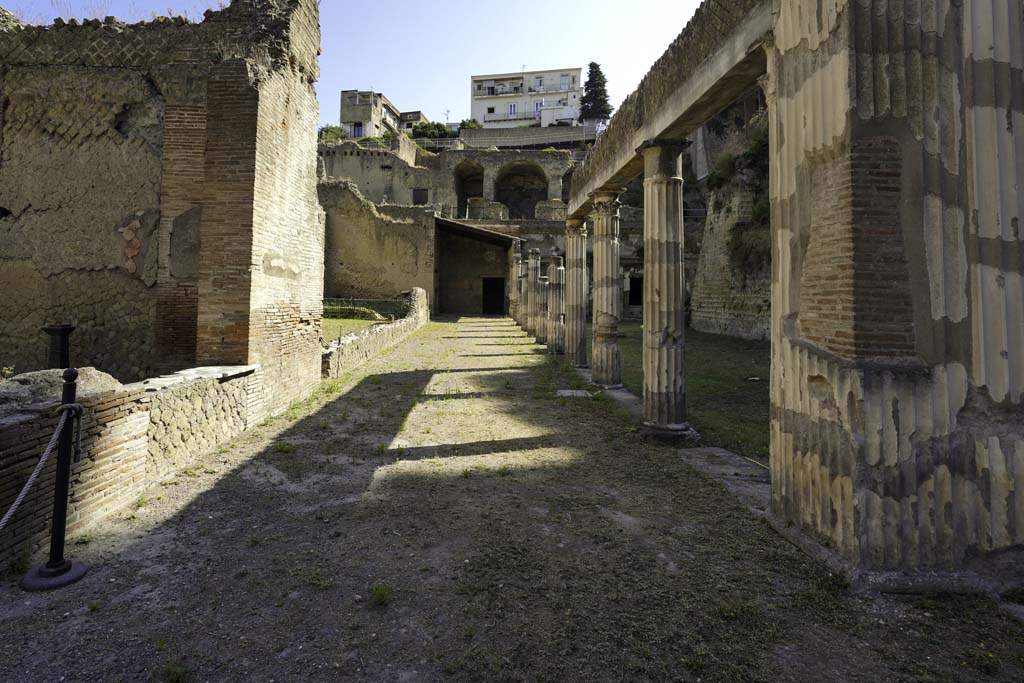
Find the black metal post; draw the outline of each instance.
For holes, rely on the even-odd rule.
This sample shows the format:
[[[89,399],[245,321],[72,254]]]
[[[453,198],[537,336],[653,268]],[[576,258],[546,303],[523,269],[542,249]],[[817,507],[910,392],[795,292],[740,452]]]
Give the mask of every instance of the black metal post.
[[[72,459],[74,445],[75,415],[68,413],[59,438],[55,490],[54,495],[49,556],[47,563],[43,566],[35,569],[25,576],[21,583],[22,589],[32,592],[50,590],[72,584],[84,577],[88,570],[86,565],[68,560],[64,556],[69,491]],[[78,370],[69,367],[63,374],[62,405],[70,405],[76,402]]]
[[[71,333],[76,329],[75,326],[67,324],[50,325],[41,329],[50,336],[48,360],[48,368],[53,369],[65,369],[70,367],[70,345],[69,338]]]

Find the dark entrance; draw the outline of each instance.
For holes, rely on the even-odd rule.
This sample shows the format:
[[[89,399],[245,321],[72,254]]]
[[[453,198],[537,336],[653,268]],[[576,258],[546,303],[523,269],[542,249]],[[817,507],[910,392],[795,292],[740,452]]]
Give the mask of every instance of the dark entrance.
[[[505,315],[505,278],[483,278],[483,308],[482,313],[485,315]]]

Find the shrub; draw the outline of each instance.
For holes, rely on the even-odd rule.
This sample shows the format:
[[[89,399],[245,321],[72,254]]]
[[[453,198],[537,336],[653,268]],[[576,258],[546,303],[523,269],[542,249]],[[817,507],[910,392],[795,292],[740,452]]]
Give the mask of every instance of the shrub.
[[[385,606],[389,604],[393,596],[394,591],[391,584],[387,582],[380,582],[373,584],[370,588],[370,592],[371,598],[374,604],[380,606]]]

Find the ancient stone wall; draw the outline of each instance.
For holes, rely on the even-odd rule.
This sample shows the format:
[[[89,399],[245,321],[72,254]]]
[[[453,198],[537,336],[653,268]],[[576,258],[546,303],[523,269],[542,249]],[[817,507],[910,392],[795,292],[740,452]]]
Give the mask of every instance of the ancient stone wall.
[[[0,30],[0,234],[8,248],[0,256],[0,286],[13,294],[0,303],[0,341],[5,363],[22,371],[43,366],[46,343],[37,329],[46,322],[70,322],[79,326],[73,339],[75,365],[96,365],[126,381],[194,365],[199,356],[210,362],[248,362],[250,266],[265,259],[266,249],[255,255],[249,235],[258,181],[261,198],[285,219],[281,228],[297,237],[288,249],[303,248],[303,259],[316,268],[315,171],[315,82],[319,35],[317,6],[312,0],[235,0],[228,9],[208,13],[201,24],[165,19],[130,26],[116,21],[61,22],[43,28],[5,24]],[[308,342],[302,350],[285,349],[282,357],[303,356],[304,374],[315,378],[316,348]],[[297,307],[290,300],[287,309],[297,323],[316,316],[311,291]],[[261,296],[300,299],[296,289],[269,287]],[[303,339],[315,339],[319,332],[310,329]],[[269,340],[268,329],[252,328]],[[258,286],[274,283],[256,278]]]
[[[483,294],[481,282],[483,278],[503,278],[507,281],[509,269],[507,248],[467,237],[450,233],[442,230],[438,235],[437,245],[438,259],[438,287],[439,295],[438,310],[442,313],[483,314]]]
[[[262,404],[253,400],[254,368],[203,368],[81,396],[84,412],[81,461],[73,465],[67,532],[72,536],[136,501],[144,489],[171,471],[186,466],[263,419]],[[23,406],[21,411],[0,416],[0,508],[7,510],[31,473],[57,424],[56,402],[50,401]],[[48,540],[53,498],[56,458],[52,456],[13,520],[0,534],[0,567],[25,559]]]
[[[409,307],[406,316],[401,319],[387,324],[379,325],[346,336],[332,343],[322,354],[322,373],[325,378],[336,378],[402,341],[430,320],[430,307],[427,292],[420,288],[414,288],[408,295]]]
[[[753,192],[748,189],[728,187],[711,193],[698,264],[692,282],[690,326],[699,331],[751,339],[768,339],[770,323],[770,263],[766,261],[758,267],[739,267],[730,247],[735,234],[751,224],[751,213],[754,200]]]
[[[377,206],[363,198],[353,183],[331,180],[319,185],[320,200],[326,213],[325,291],[326,297],[389,298],[417,286],[425,291],[430,302],[434,306],[435,232],[433,213],[428,209],[409,207]]]
[[[380,149],[364,149],[354,142],[345,142],[340,144],[322,144],[319,151],[327,177],[332,179],[349,180],[355,183],[364,197],[375,204],[392,204],[410,206],[415,204],[414,189],[426,190],[427,197],[423,204],[432,203],[431,191],[435,182],[434,173],[428,169],[417,167],[393,151]],[[401,135],[397,138],[407,139]]]
[[[775,53],[769,58],[772,156],[778,172],[772,178],[773,271],[772,466],[773,510],[782,518],[819,534],[860,567],[882,570],[962,568],[971,558],[1024,543],[1024,314],[1020,222],[1024,201],[1018,187],[1024,166],[1020,131],[1024,125],[1024,54],[1021,50],[1024,20],[1018,4],[980,0],[925,2],[776,1]]]
[[[203,368],[163,378],[164,386],[150,395],[146,479],[150,481],[187,466],[199,455],[211,452],[255,424],[260,415],[254,412],[254,368]]]

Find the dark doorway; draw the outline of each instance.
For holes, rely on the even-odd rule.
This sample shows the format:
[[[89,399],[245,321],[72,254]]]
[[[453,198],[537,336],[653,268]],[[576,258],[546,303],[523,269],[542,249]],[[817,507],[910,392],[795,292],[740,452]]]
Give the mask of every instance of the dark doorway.
[[[483,278],[483,309],[482,311],[484,315],[505,315],[505,278]]]
[[[641,277],[632,276],[630,279],[630,285],[628,301],[629,306],[643,306],[643,278]]]

